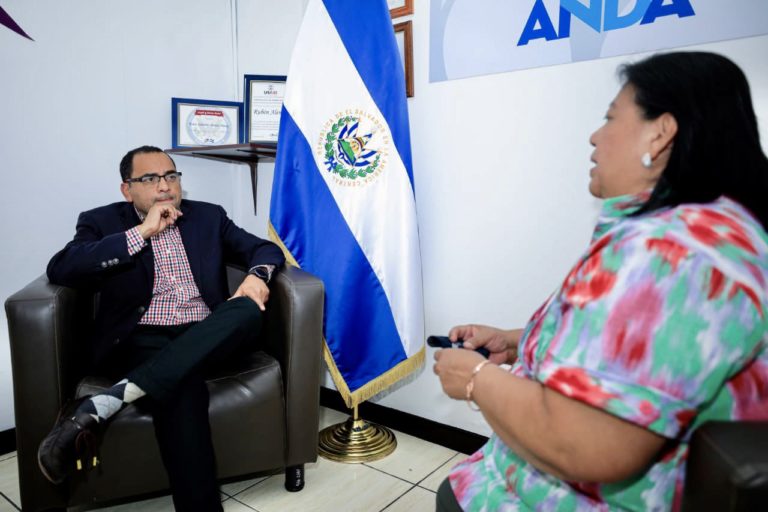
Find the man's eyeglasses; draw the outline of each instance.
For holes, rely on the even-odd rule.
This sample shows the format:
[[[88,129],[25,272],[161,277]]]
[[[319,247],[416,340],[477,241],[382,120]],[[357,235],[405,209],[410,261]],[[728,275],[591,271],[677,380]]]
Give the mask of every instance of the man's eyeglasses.
[[[176,184],[180,179],[183,173],[176,171],[171,171],[162,175],[154,174],[146,174],[137,178],[129,178],[124,180],[125,183],[140,183],[144,185],[155,185],[159,184],[160,180],[163,179],[169,184]]]

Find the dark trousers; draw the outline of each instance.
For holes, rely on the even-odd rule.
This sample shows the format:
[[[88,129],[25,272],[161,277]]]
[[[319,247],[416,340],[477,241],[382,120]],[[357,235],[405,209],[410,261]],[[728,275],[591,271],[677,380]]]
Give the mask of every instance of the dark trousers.
[[[459,504],[447,477],[440,485],[436,494],[436,512],[462,512],[462,509]]]
[[[115,378],[126,377],[147,393],[140,403],[152,412],[156,436],[165,468],[168,475],[176,511],[222,511],[215,471],[215,462],[208,415],[209,395],[204,379],[205,372],[256,339],[261,326],[261,312],[255,302],[245,296],[222,303],[202,322],[177,326],[139,326],[111,360],[109,373]]]

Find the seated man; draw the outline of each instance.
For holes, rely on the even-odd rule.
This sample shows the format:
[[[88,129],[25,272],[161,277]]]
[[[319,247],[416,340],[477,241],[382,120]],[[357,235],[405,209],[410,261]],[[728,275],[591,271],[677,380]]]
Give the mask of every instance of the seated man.
[[[52,258],[46,270],[51,283],[100,292],[100,302],[90,343],[96,369],[119,381],[106,392],[81,399],[62,412],[60,419],[38,448],[39,465],[46,478],[56,484],[63,482],[79,461],[79,449],[90,432],[100,427],[124,405],[140,398],[153,414],[155,431],[177,510],[221,510],[208,417],[208,392],[203,377],[206,368],[256,339],[269,295],[268,283],[274,271],[285,262],[277,245],[253,236],[235,225],[220,206],[182,199],[180,176],[172,159],[159,148],[144,145],[127,153],[120,163],[121,191],[126,200],[81,213],[74,239]],[[228,297],[225,263],[235,263],[251,270],[232,297]]]

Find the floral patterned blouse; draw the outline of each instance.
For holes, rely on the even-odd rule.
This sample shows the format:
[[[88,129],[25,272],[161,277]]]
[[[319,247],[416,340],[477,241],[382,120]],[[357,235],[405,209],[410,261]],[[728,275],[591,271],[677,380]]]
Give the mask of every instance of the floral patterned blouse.
[[[464,511],[571,510],[664,510],[679,509],[690,433],[704,421],[728,419],[768,419],[768,324],[766,318],[768,267],[768,236],[753,216],[737,203],[724,197],[707,204],[688,204],[629,218],[647,198],[648,194],[606,199],[590,245],[559,288],[531,318],[519,346],[520,358],[509,371],[522,378],[533,379],[564,395],[617,416],[675,441],[645,473],[618,483],[605,484],[565,482],[538,470],[514,453],[495,434],[481,449],[453,469],[448,479]]]

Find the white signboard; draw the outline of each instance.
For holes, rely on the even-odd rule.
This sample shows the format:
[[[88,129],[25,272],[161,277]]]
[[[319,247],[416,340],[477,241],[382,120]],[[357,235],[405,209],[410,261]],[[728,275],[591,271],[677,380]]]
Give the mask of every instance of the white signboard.
[[[430,81],[434,82],[541,66],[552,65],[759,35],[768,34],[768,0],[432,0],[430,7]]]

